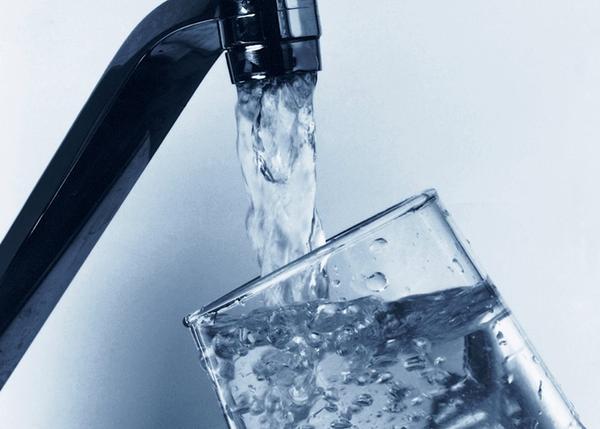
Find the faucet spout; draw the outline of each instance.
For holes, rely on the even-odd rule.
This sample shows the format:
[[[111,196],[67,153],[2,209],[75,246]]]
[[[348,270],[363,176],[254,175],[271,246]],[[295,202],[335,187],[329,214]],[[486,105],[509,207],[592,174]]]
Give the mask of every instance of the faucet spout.
[[[321,63],[319,46],[320,28],[316,0],[223,0],[220,24],[223,45],[227,52],[227,60],[233,84],[255,79],[262,79],[295,72],[316,71],[321,70]]]
[[[138,25],[116,54],[37,184],[0,246],[0,389],[2,388],[64,292],[197,88],[222,52],[226,50],[231,79],[234,83],[298,72],[320,70],[319,41],[320,32],[315,0],[168,0],[149,15]]]

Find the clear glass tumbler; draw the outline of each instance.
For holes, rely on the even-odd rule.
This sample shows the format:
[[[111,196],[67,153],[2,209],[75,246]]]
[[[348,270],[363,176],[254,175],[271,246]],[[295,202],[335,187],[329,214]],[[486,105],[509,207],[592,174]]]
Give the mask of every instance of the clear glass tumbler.
[[[267,276],[248,283],[185,319],[202,354],[204,364],[212,380],[230,428],[308,429],[335,428],[459,429],[504,428],[550,429],[583,428],[577,416],[484,272],[476,265],[464,240],[460,239],[446,210],[442,207],[434,190],[411,198],[332,238],[326,245]],[[265,295],[282,287],[309,287],[321,297],[274,307],[265,306]]]

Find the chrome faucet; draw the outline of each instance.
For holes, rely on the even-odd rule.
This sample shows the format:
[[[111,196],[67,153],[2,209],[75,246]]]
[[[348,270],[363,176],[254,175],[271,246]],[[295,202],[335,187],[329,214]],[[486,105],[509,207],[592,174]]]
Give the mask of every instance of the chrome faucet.
[[[232,83],[278,76],[290,73],[318,71],[321,66],[319,47],[320,30],[316,0],[169,0],[157,8],[140,23],[118,51],[25,204],[0,246],[0,388],[4,385],[95,244],[195,91],[222,52],[225,51]]]

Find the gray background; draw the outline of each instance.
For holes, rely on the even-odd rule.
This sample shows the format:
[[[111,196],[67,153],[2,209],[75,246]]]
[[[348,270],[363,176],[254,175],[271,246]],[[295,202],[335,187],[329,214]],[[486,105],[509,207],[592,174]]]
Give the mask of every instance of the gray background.
[[[424,188],[435,186],[543,357],[589,427],[600,427],[597,391],[600,344],[599,287],[600,273],[600,205],[597,200],[600,99],[600,2],[590,1],[363,1],[321,0],[324,64],[317,92],[319,208],[330,235]],[[257,268],[242,224],[247,204],[235,152],[234,89],[229,83],[224,61],[218,63],[205,81],[0,395],[0,426],[8,428],[215,428],[224,426],[214,395],[201,369],[190,337],[180,324],[182,316],[256,275]],[[3,130],[0,151],[0,236],[5,233],[115,51],[131,29],[158,1],[24,0],[3,4],[0,16],[0,122]]]

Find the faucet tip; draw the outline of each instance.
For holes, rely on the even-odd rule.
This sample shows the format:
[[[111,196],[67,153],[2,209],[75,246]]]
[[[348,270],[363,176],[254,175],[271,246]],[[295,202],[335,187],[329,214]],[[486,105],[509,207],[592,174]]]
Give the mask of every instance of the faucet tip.
[[[222,43],[227,52],[227,60],[232,82],[236,84],[252,80],[259,80],[299,72],[311,72],[321,70],[321,64],[319,40],[321,33],[316,0],[223,0],[221,15],[219,23]]]

